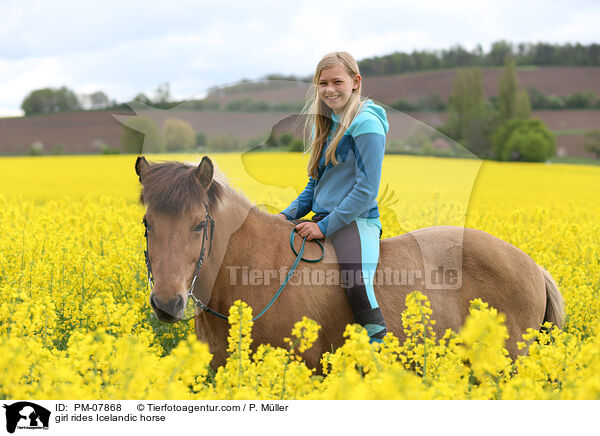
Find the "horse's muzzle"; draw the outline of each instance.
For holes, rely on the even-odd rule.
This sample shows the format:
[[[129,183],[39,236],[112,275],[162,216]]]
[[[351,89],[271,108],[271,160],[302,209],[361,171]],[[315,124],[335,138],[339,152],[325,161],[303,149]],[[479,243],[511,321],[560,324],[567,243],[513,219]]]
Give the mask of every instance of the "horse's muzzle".
[[[164,302],[153,294],[150,294],[150,304],[159,320],[166,323],[174,323],[182,319],[184,314],[186,299],[181,295],[177,295],[176,297]]]

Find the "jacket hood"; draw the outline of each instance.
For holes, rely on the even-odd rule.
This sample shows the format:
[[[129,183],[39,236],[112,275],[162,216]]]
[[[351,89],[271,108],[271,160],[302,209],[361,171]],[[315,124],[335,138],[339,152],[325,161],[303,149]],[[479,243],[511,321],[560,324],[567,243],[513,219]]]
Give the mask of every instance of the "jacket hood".
[[[363,111],[368,112],[374,115],[378,118],[381,123],[386,134],[389,130],[389,125],[386,113],[384,108],[379,105],[375,103],[370,99],[368,99],[363,107]]]
[[[381,123],[383,129],[386,134],[389,130],[389,125],[385,109],[381,106],[375,103],[369,98],[364,104],[359,114],[365,112],[373,114]],[[339,123],[339,116],[332,112],[331,113],[331,117],[334,123]],[[312,135],[314,135],[314,124],[312,130]]]

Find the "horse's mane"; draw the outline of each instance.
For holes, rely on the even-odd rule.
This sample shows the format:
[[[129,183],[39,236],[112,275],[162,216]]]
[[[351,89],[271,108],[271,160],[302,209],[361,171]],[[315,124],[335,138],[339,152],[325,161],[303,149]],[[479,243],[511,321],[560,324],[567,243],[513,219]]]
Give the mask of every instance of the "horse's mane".
[[[158,163],[152,163],[145,167],[142,174],[143,185],[139,200],[141,204],[148,205],[159,211],[178,215],[187,212],[194,205],[207,202],[209,209],[215,208],[227,198],[227,191],[232,189],[229,185],[224,174],[215,168],[212,182],[206,194],[198,182],[196,173],[197,165],[173,161],[166,161]]]
[[[184,163],[175,161],[164,161],[159,163],[150,163],[142,172],[143,186],[139,199],[141,204],[149,206],[160,211],[175,215],[180,215],[189,211],[193,206],[206,201],[210,211],[222,207],[226,207],[233,202],[237,204],[244,203],[248,205],[251,213],[259,217],[261,222],[287,229],[289,224],[277,217],[263,210],[230,184],[226,175],[213,163],[213,180],[205,195],[196,178],[196,170],[199,162]]]

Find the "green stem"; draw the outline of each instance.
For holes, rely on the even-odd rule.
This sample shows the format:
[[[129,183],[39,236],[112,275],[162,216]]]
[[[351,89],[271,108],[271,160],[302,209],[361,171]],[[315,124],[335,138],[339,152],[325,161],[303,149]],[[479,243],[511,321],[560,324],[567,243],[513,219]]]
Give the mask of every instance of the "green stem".
[[[242,316],[242,307],[238,305],[238,312],[240,321],[239,324],[238,348],[238,358],[239,362],[238,367],[238,391],[241,385],[242,369],[242,329],[243,331],[242,326],[243,321]]]

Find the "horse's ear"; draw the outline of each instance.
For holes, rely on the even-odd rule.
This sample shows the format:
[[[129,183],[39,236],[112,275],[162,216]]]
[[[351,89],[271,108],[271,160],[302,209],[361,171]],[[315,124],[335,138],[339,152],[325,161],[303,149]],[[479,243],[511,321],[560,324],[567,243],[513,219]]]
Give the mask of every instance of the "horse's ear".
[[[140,182],[141,182],[141,175],[143,170],[149,166],[149,164],[146,160],[144,156],[138,156],[135,163],[135,170]]]
[[[204,189],[208,189],[213,178],[214,168],[211,160],[205,155],[196,170],[196,175],[199,183]]]

